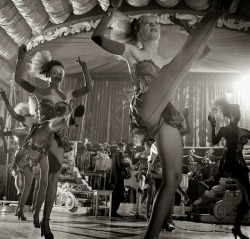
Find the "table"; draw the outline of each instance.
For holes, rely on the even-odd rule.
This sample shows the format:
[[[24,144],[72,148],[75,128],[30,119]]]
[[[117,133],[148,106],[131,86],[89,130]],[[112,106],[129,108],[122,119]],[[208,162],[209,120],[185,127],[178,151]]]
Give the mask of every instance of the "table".
[[[87,180],[89,185],[91,186],[93,190],[96,189],[101,189],[105,190],[105,187],[107,179],[107,173],[110,171],[81,171],[80,173],[84,176],[86,176],[90,178]],[[102,187],[101,183],[103,177],[103,185]],[[97,188],[96,186],[97,183]]]

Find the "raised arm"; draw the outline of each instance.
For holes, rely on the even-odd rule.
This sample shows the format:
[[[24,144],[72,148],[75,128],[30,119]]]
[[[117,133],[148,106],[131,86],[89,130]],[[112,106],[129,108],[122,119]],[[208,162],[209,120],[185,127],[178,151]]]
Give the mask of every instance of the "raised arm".
[[[210,115],[209,114],[208,119],[209,120],[211,127],[212,135],[211,139],[212,137],[212,144],[215,145],[219,143],[223,136],[221,131],[221,127],[219,130],[216,135],[216,132],[215,134],[216,123],[215,119]]]
[[[31,84],[23,79],[23,75],[25,67],[25,58],[27,54],[27,50],[25,45],[22,45],[19,49],[17,65],[16,66],[15,78],[15,82],[26,91],[30,93],[33,93],[35,90],[36,89],[34,85]]]
[[[115,41],[112,40],[105,37],[104,36],[105,31],[113,16],[118,9],[122,3],[123,0],[110,0],[110,5],[106,12],[99,23],[92,35],[91,38],[94,42],[105,50],[113,54],[120,55],[124,54],[125,49],[125,45],[122,43]]]
[[[11,117],[20,122],[24,123],[25,121],[25,117],[21,115],[16,113],[13,108],[10,104],[9,101],[6,96],[5,91],[3,91],[0,87],[0,94],[3,100],[4,101],[8,111],[10,113]]]
[[[73,91],[72,94],[72,95],[74,98],[82,96],[92,91],[93,89],[93,85],[90,74],[89,73],[87,65],[83,60],[82,62],[80,58],[78,55],[78,60],[76,60],[77,64],[78,62],[81,67],[83,72],[83,75],[85,79],[85,86],[79,89]]]

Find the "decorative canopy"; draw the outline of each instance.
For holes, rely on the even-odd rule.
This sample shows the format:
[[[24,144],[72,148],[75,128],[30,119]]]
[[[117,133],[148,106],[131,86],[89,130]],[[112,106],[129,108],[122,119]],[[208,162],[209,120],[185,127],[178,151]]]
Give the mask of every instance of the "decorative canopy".
[[[109,0],[59,0],[55,1],[47,0],[0,0],[0,81],[2,84],[7,83],[13,78],[18,49],[21,44],[27,44],[31,56],[36,51],[46,49],[51,50],[53,58],[56,58],[64,62],[68,74],[80,73],[80,69],[73,62],[79,54],[87,63],[92,72],[112,71],[110,72],[126,72],[127,70],[125,63],[121,61],[117,61],[112,55],[105,52],[93,44],[90,39],[91,33],[96,26],[102,15],[109,5]],[[216,30],[209,43],[211,50],[211,54],[193,67],[193,71],[209,71],[225,72],[246,70],[248,67],[250,52],[250,38],[249,34],[250,20],[250,2],[247,0],[241,0],[239,6],[234,9],[235,13],[227,16],[218,22],[218,29]],[[209,6],[210,0],[124,0],[123,4],[120,9],[123,13],[134,16],[151,12],[159,16],[163,32],[167,37],[161,42],[160,49],[165,50],[167,44],[171,43],[170,49],[174,55],[178,50],[183,41],[183,31],[177,27],[173,27],[173,24],[169,20],[169,13],[177,13],[177,17],[187,19],[190,25],[194,25],[205,13]],[[166,30],[175,31],[170,34]]]

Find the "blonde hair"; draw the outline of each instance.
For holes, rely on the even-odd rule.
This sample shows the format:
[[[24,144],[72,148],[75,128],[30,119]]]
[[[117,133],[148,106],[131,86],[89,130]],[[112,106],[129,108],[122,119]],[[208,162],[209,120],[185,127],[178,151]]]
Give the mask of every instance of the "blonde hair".
[[[139,28],[140,24],[144,18],[151,16],[156,18],[158,19],[157,15],[149,14],[145,14],[141,15],[137,18],[132,18],[118,11],[114,16],[112,21],[111,28],[112,28],[111,35],[111,39],[114,40],[125,43],[129,43],[134,44],[138,43],[138,39],[137,34],[139,32]]]

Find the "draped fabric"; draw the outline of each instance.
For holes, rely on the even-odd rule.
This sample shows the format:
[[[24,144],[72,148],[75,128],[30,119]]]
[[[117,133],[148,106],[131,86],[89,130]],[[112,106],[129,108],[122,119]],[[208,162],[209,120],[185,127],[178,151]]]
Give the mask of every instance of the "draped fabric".
[[[243,83],[250,86],[246,81],[241,81],[242,74],[226,74],[206,73],[208,74],[200,73],[190,73],[186,78],[179,86],[172,99],[175,106],[182,112],[185,106],[190,109],[189,122],[190,120],[191,133],[184,138],[184,146],[198,146],[207,147],[212,146],[211,141],[210,125],[207,119],[210,109],[211,102],[220,95],[225,95],[228,99],[230,103],[236,103],[240,104],[242,115],[240,126],[248,128],[250,127],[249,114],[250,112],[249,107],[250,103],[249,98],[245,96],[248,94],[243,94],[242,89],[245,89],[242,86]],[[217,118],[217,131],[220,126],[224,126],[229,122],[224,118]]]
[[[74,106],[80,103],[85,104],[85,114],[82,120],[78,120],[79,124],[77,128],[70,129],[70,139],[82,141],[86,138],[90,138],[98,142],[111,142],[115,140],[121,140],[128,141],[131,137],[129,129],[129,101],[132,88],[129,74],[112,74],[104,73],[102,74],[92,74],[92,79],[94,84],[93,91],[83,97],[74,100]],[[82,87],[84,83],[83,76],[77,74],[66,78],[62,86],[63,89],[74,89]]]
[[[37,51],[50,50],[53,58],[54,59],[58,59],[62,61],[66,69],[67,74],[74,74],[78,73],[82,70],[75,62],[78,55],[86,62],[90,71],[96,73],[127,73],[128,69],[125,61],[119,60],[111,54],[102,49],[91,41],[92,32],[88,32],[82,34],[70,36],[64,38],[60,38],[50,42],[46,42],[38,46],[36,50],[30,53],[30,57]],[[211,53],[194,64],[191,70],[193,72],[234,72],[239,73],[245,71],[249,72],[250,52],[250,38],[249,33],[232,31],[221,29],[215,29],[207,45],[211,48]],[[188,36],[182,32],[173,31],[166,27],[167,28],[161,32],[162,36],[159,45],[158,51],[163,57],[176,55]],[[109,31],[107,31],[107,35],[109,35]]]
[[[100,74],[92,74],[92,78],[94,83],[94,90],[86,96],[75,100],[74,105],[81,103],[85,105],[86,111],[83,119],[78,121],[78,128],[70,130],[70,139],[83,141],[86,137],[102,143],[106,141],[110,143],[115,140],[117,141],[122,140],[126,142],[131,142],[132,135],[129,129],[129,102],[131,98],[132,88],[129,74],[110,74],[106,73]],[[190,73],[179,86],[172,98],[172,102],[181,113],[187,106],[190,110],[189,118],[191,129],[191,133],[183,139],[185,146],[211,146],[210,131],[210,126],[207,120],[211,102],[219,95],[224,94],[228,97],[231,103],[237,103],[241,105],[242,118],[239,126],[250,128],[250,111],[249,107],[250,103],[250,98],[246,89],[250,86],[246,81],[241,80],[242,74]],[[72,89],[81,87],[84,81],[81,75],[77,74],[66,78],[62,86],[63,89]],[[218,127],[226,124],[228,122],[224,119],[217,119]]]
[[[77,119],[78,128],[70,128],[69,135],[70,140],[75,141],[84,141],[85,137],[101,143],[106,142],[112,143],[114,140],[118,141],[122,140],[128,143],[132,141],[132,136],[129,127],[129,102],[131,98],[132,86],[129,74],[122,73],[118,74],[106,73],[93,73],[91,74],[94,85],[93,91],[83,97],[77,98],[73,101],[73,106],[80,104],[85,104],[85,116],[81,119]],[[250,78],[242,79],[243,74],[229,73],[189,73],[179,86],[172,98],[172,102],[181,113],[187,106],[190,110],[189,118],[191,129],[191,133],[184,137],[184,146],[196,146],[207,147],[211,146],[211,138],[210,125],[207,119],[211,103],[217,95],[225,94],[232,103],[238,103],[241,108],[242,117],[240,122],[240,126],[250,129],[250,90]],[[76,74],[74,75],[67,75],[62,85],[62,90],[71,89],[77,89],[83,86],[85,81],[82,74]],[[27,102],[27,98],[29,94],[21,89],[18,89],[18,102]],[[34,84],[44,88],[47,83],[37,79],[33,80],[29,79]],[[8,198],[14,198],[16,193],[14,187],[10,187],[8,193]],[[223,119],[217,119],[217,128],[224,125],[229,122]],[[7,176],[11,186],[14,177]],[[5,174],[4,165],[0,170],[0,174]],[[12,125],[15,127],[15,121]]]

